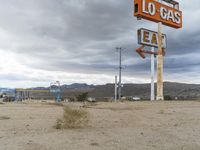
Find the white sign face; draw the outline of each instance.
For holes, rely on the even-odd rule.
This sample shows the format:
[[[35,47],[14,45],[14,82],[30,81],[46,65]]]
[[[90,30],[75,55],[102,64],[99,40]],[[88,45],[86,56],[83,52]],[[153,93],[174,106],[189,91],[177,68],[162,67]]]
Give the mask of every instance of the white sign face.
[[[138,44],[143,45],[154,47],[156,47],[157,49],[158,45],[158,34],[157,32],[142,28],[138,30]],[[166,34],[162,34],[162,48],[166,49],[167,45],[167,39]]]

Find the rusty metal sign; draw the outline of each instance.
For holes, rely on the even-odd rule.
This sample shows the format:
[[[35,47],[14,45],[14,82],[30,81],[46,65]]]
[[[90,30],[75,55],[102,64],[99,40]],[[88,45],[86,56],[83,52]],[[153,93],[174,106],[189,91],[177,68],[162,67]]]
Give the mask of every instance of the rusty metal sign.
[[[142,18],[155,22],[162,22],[162,24],[175,28],[182,28],[182,13],[179,9],[178,4],[176,8],[176,5],[175,5],[172,7],[169,6],[156,1],[157,0],[134,0],[134,16],[139,17],[137,18]]]
[[[140,29],[139,29],[137,33],[138,33],[138,44],[143,45],[154,47],[156,47],[157,49],[158,45],[158,33],[154,31],[142,28]],[[166,34],[162,34],[162,48],[166,49],[167,45],[167,38]]]

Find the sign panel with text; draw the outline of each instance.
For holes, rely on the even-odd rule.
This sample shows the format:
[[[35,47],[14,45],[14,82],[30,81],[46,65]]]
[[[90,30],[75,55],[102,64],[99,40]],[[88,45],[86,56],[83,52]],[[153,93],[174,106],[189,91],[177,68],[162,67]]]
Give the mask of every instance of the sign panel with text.
[[[138,44],[143,45],[154,47],[156,47],[157,49],[158,45],[158,34],[157,32],[142,28],[138,30]],[[166,49],[167,45],[166,47],[167,43],[167,38],[166,34],[162,34],[162,48]]]
[[[174,8],[156,1],[157,0],[134,0],[134,16],[139,17],[137,18],[142,18],[155,22],[162,22],[162,24],[175,28],[182,28],[182,12],[176,8]]]

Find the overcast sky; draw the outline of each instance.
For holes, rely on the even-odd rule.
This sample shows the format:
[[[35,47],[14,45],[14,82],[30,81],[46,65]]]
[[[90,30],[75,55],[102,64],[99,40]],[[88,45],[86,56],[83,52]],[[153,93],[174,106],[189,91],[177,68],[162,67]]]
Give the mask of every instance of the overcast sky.
[[[114,83],[114,76],[118,74],[118,61],[119,53],[116,52],[115,48],[120,46],[124,48],[123,55],[123,77],[122,81],[125,83],[144,83],[150,81],[150,55],[144,61],[136,54],[135,49],[138,47],[136,34],[138,29],[142,27],[147,28],[152,30],[156,30],[157,24],[145,20],[139,21],[133,16],[133,0],[5,0],[1,0],[0,11],[0,87],[21,87],[48,86],[50,82],[58,80],[63,84],[80,83],[97,84]],[[167,53],[165,59],[164,77],[165,81],[170,81],[200,84],[200,0],[179,0],[180,4],[180,9],[183,10],[183,29],[175,29],[163,26],[163,32],[167,34],[168,42]]]

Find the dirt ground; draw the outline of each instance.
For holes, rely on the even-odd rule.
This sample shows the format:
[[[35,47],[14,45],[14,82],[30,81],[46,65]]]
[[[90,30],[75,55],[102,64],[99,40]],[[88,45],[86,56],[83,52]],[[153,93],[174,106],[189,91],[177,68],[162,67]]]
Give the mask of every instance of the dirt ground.
[[[63,110],[62,106],[57,106],[48,104],[34,103],[25,103],[27,104],[14,103],[0,104],[0,150],[200,150],[200,102],[127,102],[123,103],[98,103],[97,105],[87,108],[90,115],[90,121],[88,127],[80,129],[57,130],[53,127],[57,119],[62,117]]]

